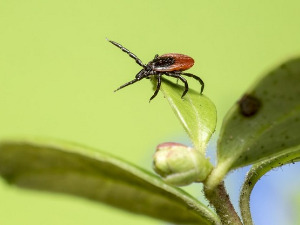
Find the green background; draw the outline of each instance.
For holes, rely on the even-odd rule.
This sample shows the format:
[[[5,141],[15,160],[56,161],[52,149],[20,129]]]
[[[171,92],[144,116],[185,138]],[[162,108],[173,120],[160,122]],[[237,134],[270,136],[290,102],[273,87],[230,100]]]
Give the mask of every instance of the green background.
[[[132,78],[140,69],[133,60],[105,40],[106,37],[122,44],[141,58],[145,63],[149,61],[157,54],[176,52],[192,56],[195,60],[195,66],[188,71],[202,77],[206,85],[204,93],[214,101],[217,107],[220,127],[222,118],[228,109],[257,78],[279,62],[300,54],[300,1],[252,1],[170,1],[155,0],[147,1],[103,1],[97,0],[73,1],[1,0],[0,8],[0,138],[14,136],[34,136],[51,137],[80,143],[106,151],[146,168],[151,169],[151,158],[157,144],[167,141],[186,141],[187,137],[161,94],[150,103],[148,101],[153,92],[150,82],[145,80],[116,93],[112,91]],[[9,187],[0,179],[0,223],[8,225],[23,224],[37,225],[64,224],[160,224],[161,222],[145,217],[128,214],[122,211],[74,197],[27,191]],[[189,83],[192,88],[199,89],[199,84],[191,79]]]

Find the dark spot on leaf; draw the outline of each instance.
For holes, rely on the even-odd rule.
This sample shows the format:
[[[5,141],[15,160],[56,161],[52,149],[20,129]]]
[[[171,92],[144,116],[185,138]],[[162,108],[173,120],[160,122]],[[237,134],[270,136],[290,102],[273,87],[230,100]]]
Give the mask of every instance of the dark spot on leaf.
[[[248,185],[249,187],[253,184],[252,183],[251,181],[248,181]]]
[[[259,99],[251,95],[245,94],[238,102],[240,110],[240,112],[243,116],[248,117],[254,116],[257,113],[261,106],[261,103]]]

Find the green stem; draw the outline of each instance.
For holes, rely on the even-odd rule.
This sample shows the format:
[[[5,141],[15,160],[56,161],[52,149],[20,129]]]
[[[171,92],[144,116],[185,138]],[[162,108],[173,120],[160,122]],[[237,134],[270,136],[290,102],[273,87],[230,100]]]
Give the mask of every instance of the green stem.
[[[208,189],[206,185],[204,188],[204,192],[206,197],[210,202],[215,209],[220,218],[223,225],[242,225],[242,223],[231,202],[229,196],[226,191],[224,184],[224,182],[222,182],[218,185],[217,185],[215,189]]]

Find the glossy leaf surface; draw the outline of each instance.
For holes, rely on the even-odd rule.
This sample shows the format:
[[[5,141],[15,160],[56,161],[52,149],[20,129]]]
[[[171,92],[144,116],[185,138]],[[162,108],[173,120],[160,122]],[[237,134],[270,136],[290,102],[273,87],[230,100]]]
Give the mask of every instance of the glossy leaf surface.
[[[184,88],[165,79],[163,81],[161,89],[165,97],[168,101],[175,114],[180,121],[193,143],[195,148],[203,153],[205,152],[207,144],[212,134],[214,133],[216,125],[217,117],[216,109],[214,104],[209,98],[202,94],[200,94],[200,86],[199,89],[199,93],[191,89],[186,94],[183,99],[181,98]]]
[[[286,62],[263,77],[238,101],[237,101],[224,120],[218,145],[218,163],[217,167],[212,173],[209,179],[210,185],[216,186],[223,178],[229,170],[251,164],[284,152],[286,149],[291,148],[300,144],[300,58]]]
[[[96,150],[81,146],[55,141],[31,139],[9,139],[0,142],[0,175],[9,183],[20,187],[71,194],[107,204],[136,213],[146,215],[179,224],[219,224],[219,221],[215,214],[195,199],[179,189],[170,186],[166,184],[160,179],[149,173],[126,162]]]

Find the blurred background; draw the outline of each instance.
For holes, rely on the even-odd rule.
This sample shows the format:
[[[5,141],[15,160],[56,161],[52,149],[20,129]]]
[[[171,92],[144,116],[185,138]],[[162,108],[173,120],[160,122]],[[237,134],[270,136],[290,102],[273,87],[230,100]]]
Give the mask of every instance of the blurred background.
[[[120,43],[137,55],[146,63],[152,59],[154,55],[173,52],[186,54],[195,58],[195,66],[188,71],[202,77],[206,86],[204,94],[210,97],[217,106],[218,114],[218,129],[209,148],[210,154],[214,155],[218,131],[226,112],[255,80],[278,64],[300,54],[300,2],[295,0],[291,1],[276,0],[270,1],[207,1],[191,0],[181,1],[167,0],[163,1],[153,0],[102,1],[90,0],[81,1],[59,0],[44,1],[32,0],[27,1],[1,0],[0,8],[0,138],[15,136],[36,136],[56,138],[84,144],[123,158],[140,166],[151,170],[152,155],[159,142],[174,141],[190,144],[187,136],[161,94],[150,103],[148,101],[153,92],[150,82],[145,80],[116,93],[112,91],[133,78],[140,68],[132,59],[105,40],[106,37]],[[70,196],[29,191],[19,189],[9,186],[0,179],[0,223],[8,225],[21,224],[25,225],[128,224],[158,225],[163,222],[147,217],[134,215],[103,205]],[[295,224],[300,207],[299,180],[293,178],[299,169],[299,165],[290,165],[270,173],[259,182],[254,190],[251,203],[255,224]],[[238,192],[246,170],[231,173],[227,181],[234,203],[237,204]],[[200,184],[185,189],[198,198],[202,196]],[[192,88],[199,89],[199,84],[191,79],[189,83]]]

